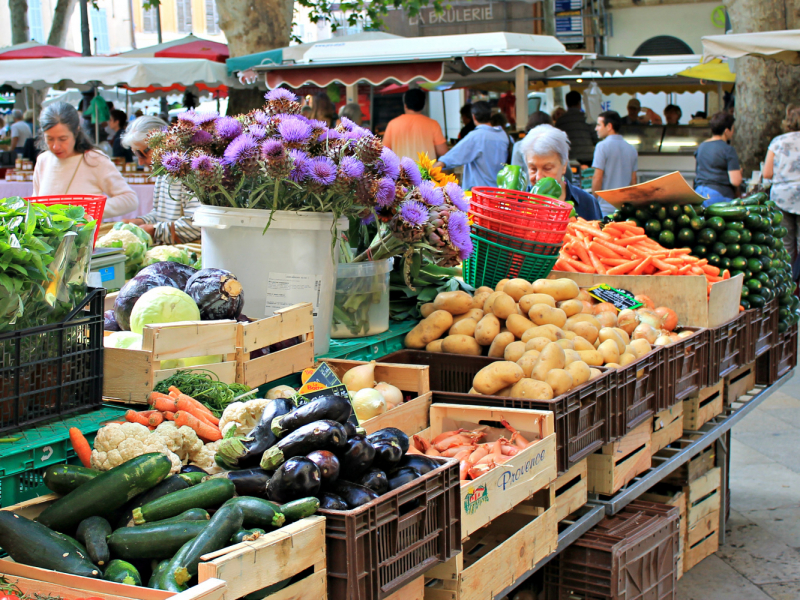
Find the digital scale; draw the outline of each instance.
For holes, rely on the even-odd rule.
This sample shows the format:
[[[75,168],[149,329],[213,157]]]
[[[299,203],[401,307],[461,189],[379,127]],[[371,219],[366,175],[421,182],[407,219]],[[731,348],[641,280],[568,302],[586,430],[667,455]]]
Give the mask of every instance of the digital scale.
[[[126,257],[122,248],[95,248],[91,257],[90,272],[99,274],[100,279],[103,287],[107,289],[121,289],[125,283],[125,265]]]

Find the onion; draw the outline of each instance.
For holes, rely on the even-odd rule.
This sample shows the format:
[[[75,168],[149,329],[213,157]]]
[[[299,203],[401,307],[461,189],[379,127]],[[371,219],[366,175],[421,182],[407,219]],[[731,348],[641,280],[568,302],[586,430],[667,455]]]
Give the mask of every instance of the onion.
[[[667,307],[662,306],[655,309],[656,314],[662,317],[663,328],[669,331],[673,331],[677,325],[678,321],[677,313],[673,310]]]
[[[375,361],[369,363],[360,365],[351,369],[343,375],[342,382],[350,392],[356,392],[368,388],[372,389],[375,385],[374,377]]]
[[[657,338],[653,344],[655,346],[667,346],[673,343],[673,342],[669,335],[662,335]]]
[[[616,312],[607,311],[607,310],[595,315],[595,317],[600,323],[602,327],[612,327],[612,328],[617,326],[617,317]]]
[[[403,394],[401,390],[395,386],[385,382],[380,382],[373,388],[380,392],[384,397],[388,409],[391,409],[403,403]]]
[[[686,330],[677,333],[677,337],[680,339],[684,339],[685,338],[690,337],[696,333],[697,332]]]
[[[639,317],[636,312],[630,309],[626,309],[621,311],[617,317],[617,321],[618,327],[630,335],[640,322]]]
[[[578,296],[575,298],[578,300],[586,303],[587,301],[591,305],[595,304],[595,299],[589,294],[588,290],[584,288],[580,290]]]
[[[640,308],[636,311],[638,316],[641,323],[645,323],[649,325],[655,329],[661,329],[663,320],[661,316],[657,314],[652,310]]]
[[[582,313],[591,314],[593,314],[593,305],[591,302],[585,301],[581,301],[583,305]]]
[[[282,398],[287,399],[291,399],[297,391],[293,388],[286,385],[279,385],[268,390],[266,395],[266,399],[272,400]]]
[[[355,393],[352,397],[352,405],[357,417],[360,422],[379,416],[387,411],[387,403],[380,391],[370,388],[365,388]]]
[[[593,307],[593,314],[596,315],[600,314],[602,312],[611,312],[616,315],[617,311],[616,307],[612,303],[605,302],[597,304]]]
[[[647,296],[642,294],[643,295],[635,295],[634,298],[637,301],[643,304],[647,308],[651,309],[651,310],[655,308],[654,302]]]
[[[640,323],[634,330],[632,336],[632,340],[643,339],[648,341],[652,346],[658,337],[658,331],[650,325],[646,323]]]

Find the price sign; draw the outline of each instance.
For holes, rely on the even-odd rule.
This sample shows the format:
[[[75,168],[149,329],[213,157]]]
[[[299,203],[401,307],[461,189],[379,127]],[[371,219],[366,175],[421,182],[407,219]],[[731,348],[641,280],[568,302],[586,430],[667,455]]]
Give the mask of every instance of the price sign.
[[[589,289],[588,293],[594,298],[602,302],[611,303],[620,311],[626,309],[635,309],[644,305],[635,299],[631,294],[626,291],[617,289],[612,287],[607,284],[600,284]]]

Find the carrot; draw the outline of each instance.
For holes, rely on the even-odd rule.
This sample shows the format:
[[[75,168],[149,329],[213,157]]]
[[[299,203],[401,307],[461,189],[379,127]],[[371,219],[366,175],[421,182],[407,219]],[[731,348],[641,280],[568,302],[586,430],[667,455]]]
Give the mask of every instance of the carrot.
[[[165,394],[156,392],[152,392],[149,397],[148,403],[157,410],[164,412],[175,412],[177,409],[175,399]]]
[[[581,262],[562,257],[563,258],[559,259],[565,262],[570,266],[577,272],[584,273],[595,273],[594,269],[589,265],[585,265]]]
[[[678,270],[674,266],[662,261],[660,258],[653,258],[652,261],[653,265],[663,270],[669,270],[675,272]]]
[[[560,271],[573,272],[577,271],[568,264],[561,258],[559,258],[554,265],[553,270]]]
[[[710,265],[706,264],[701,267],[704,273],[708,275],[717,276],[719,275],[720,270],[719,268],[712,265]]]
[[[642,228],[637,226],[634,222],[628,221],[624,222],[617,222],[609,223],[606,227],[606,229],[618,230],[622,232],[629,232],[629,235],[644,235],[646,231]]]
[[[125,417],[128,422],[134,423],[138,423],[142,425],[149,426],[149,418],[145,416],[141,415],[137,412],[133,410],[129,410],[125,413]]]
[[[705,274],[701,268],[694,266],[692,266],[691,271],[692,274],[701,276],[705,275]]]
[[[669,251],[670,257],[675,257],[682,256],[690,254],[691,250],[687,248],[682,248],[680,249],[673,249]],[[695,257],[686,256],[687,260]]]
[[[81,431],[76,427],[71,427],[69,430],[69,437],[74,451],[84,467],[91,468],[91,448],[87,440]]]
[[[691,270],[692,268],[692,264],[690,263],[678,269],[677,275],[684,275],[688,274]]]
[[[148,420],[150,426],[156,427],[161,424],[164,420],[164,415],[160,412],[155,412],[154,414],[150,415]]]
[[[626,274],[633,270],[641,264],[645,259],[635,259],[624,264],[612,268],[608,270],[607,275],[621,275]]]
[[[661,276],[672,275],[673,273],[672,271],[666,270],[662,270],[654,273],[655,276]]]
[[[618,239],[616,242],[620,245],[626,246],[630,244],[646,240],[647,236],[643,235],[637,236],[626,237]]]
[[[169,421],[174,421],[175,419],[175,413],[173,412],[167,411],[163,413],[165,419]]]
[[[652,261],[652,257],[645,257],[640,263],[631,273],[633,275],[641,275],[644,271],[650,265]]]
[[[602,245],[617,253],[619,255],[626,257],[633,258],[634,256],[633,252],[629,249],[618,245],[608,241],[601,240],[597,240],[596,244],[597,243]]]
[[[213,442],[222,438],[222,434],[218,428],[202,421],[196,417],[185,411],[178,411],[175,415],[175,424],[177,427],[188,426],[195,431],[200,438],[206,442]]]
[[[186,411],[208,423],[217,426],[219,422],[219,419],[213,415],[213,413],[198,401],[182,393],[177,400],[177,407],[179,411]]]
[[[183,399],[195,405],[196,409],[206,415],[210,421],[216,425],[220,421],[213,414],[205,405],[193,398],[185,394],[181,393],[178,389],[173,386],[170,388],[170,392],[174,391],[178,392],[177,400]]]
[[[730,279],[730,273],[728,269],[724,269],[723,272],[722,279],[725,280],[726,280]]]
[[[621,256],[612,250],[607,247],[602,245],[595,242],[592,242],[589,247],[589,250],[599,256],[616,259],[621,258]]]
[[[606,274],[606,270],[605,266],[601,263],[596,255],[590,251],[588,252],[591,263],[597,274]]]
[[[581,223],[572,223],[570,226],[575,230],[592,236],[598,238],[605,240],[610,240],[611,236],[607,233],[600,230]]]
[[[665,263],[677,266],[683,266],[686,262],[680,258],[664,258],[663,261]]]
[[[724,280],[722,277],[718,277],[712,276],[707,274],[706,277],[707,281],[711,283],[716,283]]]
[[[618,266],[630,262],[626,259],[618,258],[600,258],[600,262],[605,265],[610,266]]]
[[[574,243],[571,248],[583,263],[587,265],[592,265],[592,262],[590,258],[586,248],[583,244],[579,243]]]

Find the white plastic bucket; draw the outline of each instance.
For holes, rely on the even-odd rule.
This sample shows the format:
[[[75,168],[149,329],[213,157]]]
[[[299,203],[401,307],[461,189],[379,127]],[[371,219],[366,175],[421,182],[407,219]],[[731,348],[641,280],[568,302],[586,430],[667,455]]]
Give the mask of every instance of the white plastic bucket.
[[[365,337],[385,332],[389,327],[389,289],[393,258],[355,263],[342,263],[338,265],[336,288],[334,300],[334,314],[331,337],[335,339]]]
[[[311,302],[314,308],[315,355],[324,354],[329,348],[338,251],[332,257],[333,213],[323,213],[276,211],[203,206],[194,212],[193,223],[202,228],[202,263],[204,268],[213,267],[232,271],[242,283],[245,295],[244,314],[251,318],[261,318],[273,315],[274,311],[300,302]],[[337,224],[339,231],[347,228],[347,218],[340,218]],[[272,213],[273,218],[268,230],[264,232]]]

